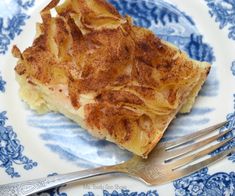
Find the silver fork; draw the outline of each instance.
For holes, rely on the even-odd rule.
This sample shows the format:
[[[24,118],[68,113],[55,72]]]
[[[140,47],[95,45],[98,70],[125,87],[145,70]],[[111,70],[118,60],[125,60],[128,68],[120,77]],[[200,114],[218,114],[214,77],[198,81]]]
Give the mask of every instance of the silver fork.
[[[233,147],[214,156],[205,157],[205,159],[201,160],[199,159],[205,156],[226,144],[234,139],[234,136],[218,143],[212,145],[211,143],[217,140],[231,131],[230,129],[212,136],[208,135],[223,126],[229,122],[225,121],[192,134],[180,138],[173,141],[159,143],[156,148],[152,151],[147,159],[143,159],[137,156],[134,156],[129,160],[123,163],[111,166],[107,166],[91,169],[79,171],[71,173],[58,175],[50,177],[2,185],[0,187],[0,196],[25,196],[43,191],[58,186],[95,176],[114,173],[123,173],[136,178],[144,182],[149,185],[160,185],[172,181],[190,174],[223,158],[235,151],[235,148]],[[199,152],[194,152],[194,151],[204,147],[210,144],[210,146],[200,150]],[[208,138],[199,140],[197,139],[201,138],[206,136],[211,136]],[[193,163],[197,160],[200,160],[196,163]]]

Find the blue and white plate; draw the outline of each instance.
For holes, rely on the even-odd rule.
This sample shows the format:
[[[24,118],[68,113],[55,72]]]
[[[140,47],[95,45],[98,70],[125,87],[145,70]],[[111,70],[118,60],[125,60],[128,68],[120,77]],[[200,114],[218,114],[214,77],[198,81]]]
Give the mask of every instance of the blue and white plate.
[[[131,156],[129,153],[108,142],[95,139],[74,123],[59,114],[52,113],[45,115],[38,115],[29,109],[26,104],[21,101],[18,95],[18,85],[15,79],[14,68],[16,61],[12,56],[10,51],[14,43],[22,50],[31,45],[35,32],[35,23],[40,20],[39,12],[50,0],[0,0],[0,6],[0,184],[64,173],[97,166],[114,164],[127,159]],[[230,120],[229,127],[233,128],[235,124],[235,41],[235,0],[202,0],[198,1],[172,0],[108,0],[124,15],[128,14],[133,17],[135,24],[148,28],[164,39],[175,44],[188,53],[190,57],[198,60],[211,62],[213,66],[208,79],[201,92],[191,113],[186,115],[180,115],[172,123],[165,135],[165,140],[181,136],[224,120],[226,118]],[[81,184],[63,186],[40,194],[45,195],[113,196],[178,195],[186,196],[191,195],[216,196],[225,195],[235,196],[235,153],[209,168],[205,168],[189,176],[162,186],[150,187],[136,180],[123,176],[116,175],[87,181]],[[231,143],[217,151],[215,153],[231,147],[235,145],[235,141],[231,141]]]

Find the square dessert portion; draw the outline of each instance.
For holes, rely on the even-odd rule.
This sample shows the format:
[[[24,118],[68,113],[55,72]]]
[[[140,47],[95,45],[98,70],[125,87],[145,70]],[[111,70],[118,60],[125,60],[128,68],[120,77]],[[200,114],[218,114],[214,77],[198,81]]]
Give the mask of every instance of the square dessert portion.
[[[42,23],[37,23],[37,34],[32,45],[22,52],[14,45],[12,52],[19,59],[15,68],[17,81],[20,85],[20,94],[23,100],[28,103],[31,108],[41,113],[52,111],[59,112],[76,122],[95,136],[99,138],[109,140],[139,156],[146,157],[159,141],[169,124],[178,112],[189,112],[199,91],[209,72],[211,66],[205,62],[200,62],[190,59],[186,54],[176,47],[160,39],[149,30],[133,25],[130,16],[122,17],[113,6],[102,0],[65,0],[63,4],[58,5],[59,0],[53,0],[48,6],[41,11]],[[56,9],[57,15],[52,18],[51,9]]]

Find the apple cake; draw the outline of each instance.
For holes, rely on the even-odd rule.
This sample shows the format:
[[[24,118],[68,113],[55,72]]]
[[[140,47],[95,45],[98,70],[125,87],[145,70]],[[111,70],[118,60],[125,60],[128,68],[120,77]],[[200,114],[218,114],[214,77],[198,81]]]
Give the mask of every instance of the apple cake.
[[[59,6],[59,0],[52,0],[41,12],[42,22],[36,25],[37,33],[32,45],[21,52],[15,45],[11,51],[18,60],[15,70],[17,80],[20,86],[20,94],[23,100],[34,110],[40,113],[52,111],[61,113],[71,119],[90,132],[93,136],[113,142],[139,156],[146,157],[159,141],[169,124],[178,112],[189,112],[199,91],[206,79],[211,66],[205,62],[201,62],[190,59],[187,54],[171,44],[158,38],[154,33],[147,29],[135,26],[129,16],[122,17],[115,8],[104,0],[66,0]],[[52,15],[52,11],[56,11],[56,15]]]

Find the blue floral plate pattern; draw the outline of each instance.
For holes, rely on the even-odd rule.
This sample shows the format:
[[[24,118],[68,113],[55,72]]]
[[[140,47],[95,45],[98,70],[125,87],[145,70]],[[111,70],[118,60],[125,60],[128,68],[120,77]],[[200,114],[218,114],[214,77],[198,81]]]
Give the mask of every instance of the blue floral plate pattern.
[[[22,50],[31,44],[35,33],[35,23],[40,20],[39,12],[50,0],[1,0],[0,5],[0,132],[0,184],[40,177],[73,171],[85,168],[114,164],[128,159],[131,155],[127,152],[108,142],[95,139],[77,125],[60,114],[52,113],[40,116],[33,112],[20,99],[18,95],[18,85],[15,80],[14,69],[16,62],[10,52],[12,45],[17,44]],[[235,75],[235,0],[202,0],[198,1],[168,0],[109,0],[119,11],[123,15],[130,15],[136,25],[151,29],[158,36],[176,45],[188,53],[190,57],[200,61],[207,61],[213,65],[207,81],[203,88],[191,113],[186,115],[179,115],[171,124],[164,136],[164,140],[182,136],[225,119],[229,119],[229,124],[219,131],[235,127]],[[152,187],[147,187],[143,183],[127,177],[118,175],[101,178],[97,181],[86,181],[84,185],[79,184],[75,186],[67,185],[37,195],[59,195],[64,196],[68,195],[99,196],[147,196],[166,195],[189,196],[193,195],[208,196],[235,196],[235,153],[225,159],[210,167],[205,168],[191,175],[162,186]],[[233,139],[229,144],[214,152],[211,156],[234,146],[235,142]],[[223,140],[235,134],[234,132],[224,136]]]

